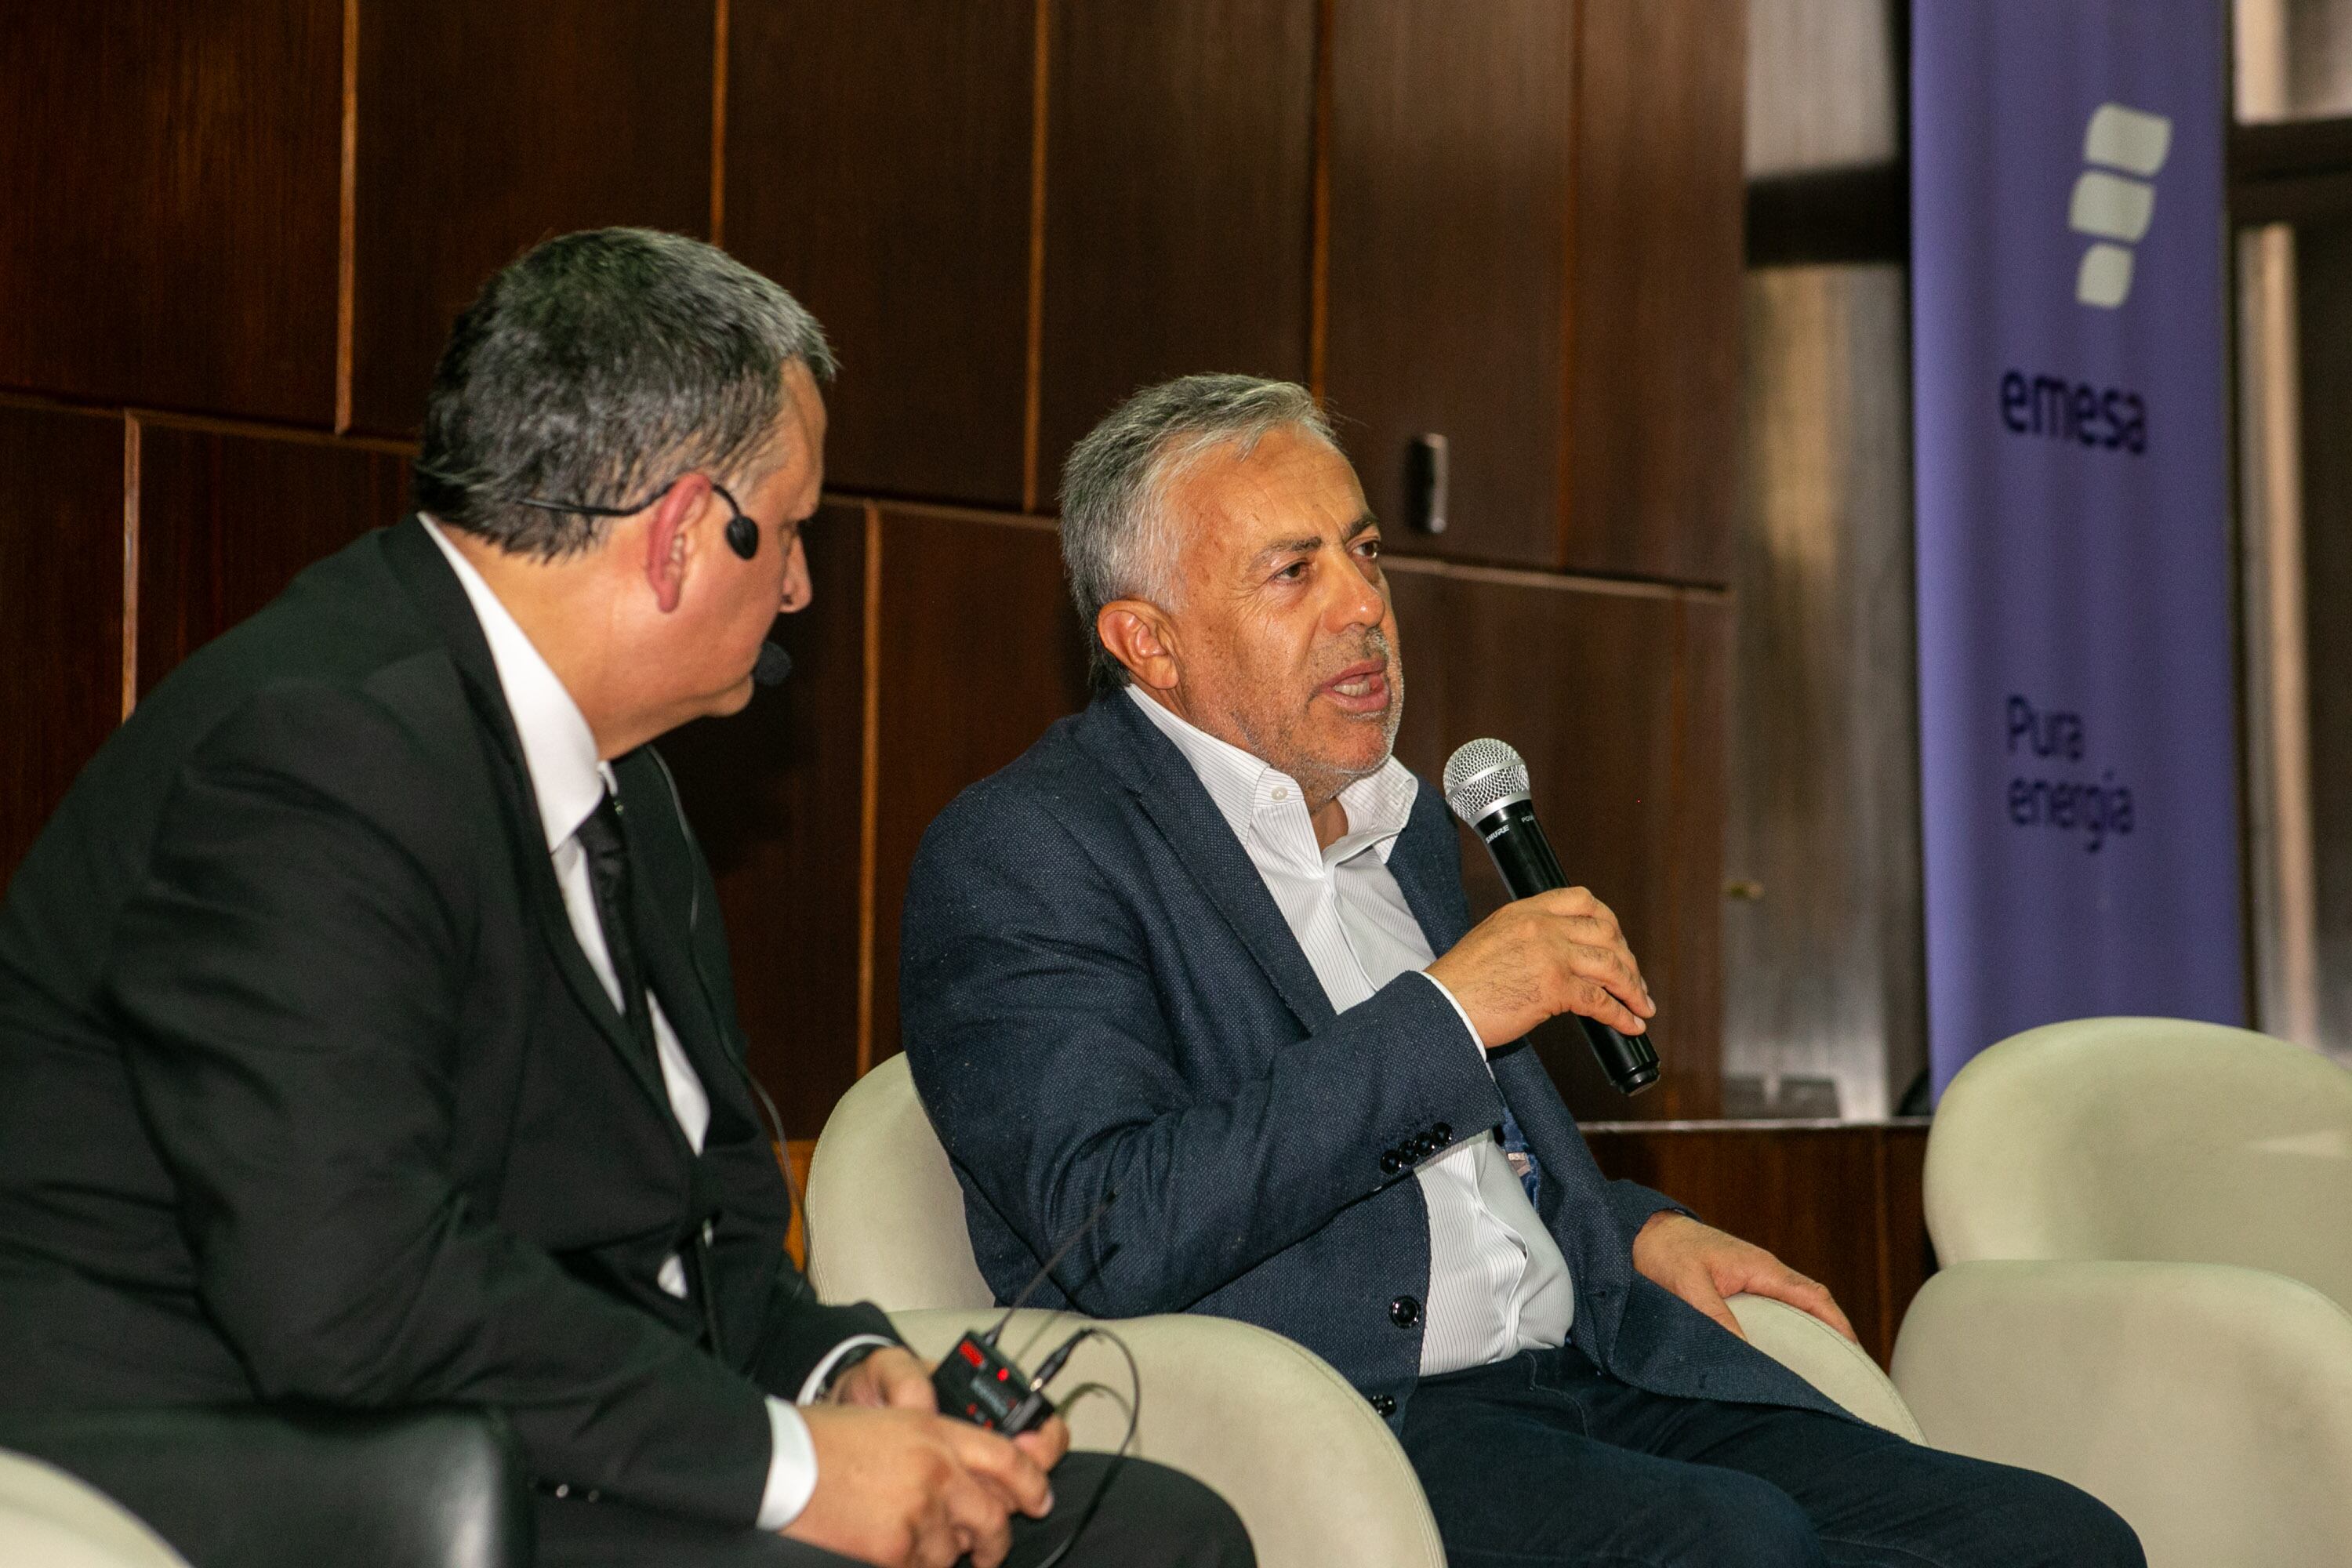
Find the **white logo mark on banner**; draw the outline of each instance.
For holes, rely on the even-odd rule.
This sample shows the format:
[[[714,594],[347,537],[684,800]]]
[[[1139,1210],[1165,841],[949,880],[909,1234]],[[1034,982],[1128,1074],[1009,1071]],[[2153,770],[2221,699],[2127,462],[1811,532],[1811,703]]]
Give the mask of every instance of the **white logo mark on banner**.
[[[2084,252],[2078,273],[2076,297],[2082,304],[2112,310],[2129,296],[2133,275],[2134,246],[2145,236],[2151,223],[2156,192],[2152,180],[2168,156],[2171,130],[2169,118],[2108,102],[2097,107],[2086,127],[2084,159],[2092,167],[2080,176],[2074,188],[2070,206],[2070,227],[2097,239]]]

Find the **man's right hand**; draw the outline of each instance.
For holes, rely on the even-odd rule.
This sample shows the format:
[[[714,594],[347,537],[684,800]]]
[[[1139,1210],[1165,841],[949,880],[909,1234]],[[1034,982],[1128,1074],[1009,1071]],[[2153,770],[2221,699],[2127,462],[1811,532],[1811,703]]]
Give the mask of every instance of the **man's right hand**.
[[[1010,1548],[1008,1501],[1031,1517],[1044,1517],[1053,1503],[1045,1470],[1013,1442],[972,1425],[915,1410],[819,1405],[802,1407],[816,1457],[818,1483],[808,1504],[782,1535],[887,1568],[950,1568],[968,1552],[975,1568],[996,1568]]]
[[[1628,1036],[1642,1033],[1656,1009],[1614,914],[1582,887],[1551,891],[1507,903],[1475,927],[1427,970],[1453,994],[1487,1049],[1513,1042],[1546,1020],[1569,1011],[1588,1016]]]

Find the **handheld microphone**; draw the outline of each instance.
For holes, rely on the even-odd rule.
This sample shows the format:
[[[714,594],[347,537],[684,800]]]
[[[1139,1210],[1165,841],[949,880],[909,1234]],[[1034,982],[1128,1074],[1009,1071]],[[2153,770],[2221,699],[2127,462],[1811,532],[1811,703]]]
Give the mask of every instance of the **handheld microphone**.
[[[752,675],[755,684],[763,688],[772,688],[782,683],[790,674],[793,665],[790,656],[782,646],[772,641],[763,643],[759,652]]]
[[[1513,899],[1522,899],[1570,885],[1536,818],[1531,802],[1527,764],[1512,746],[1495,739],[1478,739],[1463,744],[1450,757],[1444,771],[1444,791],[1448,805],[1485,843]],[[1659,1076],[1658,1058],[1647,1032],[1628,1037],[1597,1020],[1579,1016],[1576,1020],[1612,1085],[1631,1097],[1655,1083]]]
[[[992,1326],[982,1332],[966,1331],[932,1373],[939,1411],[1009,1436],[1032,1429],[1055,1414],[1055,1407],[1043,1390],[1062,1369],[1077,1342],[1094,1331],[1083,1330],[1054,1353],[1034,1379],[995,1347],[1000,1334],[1013,1314],[1113,1204],[1118,1193],[1108,1191],[1086,1219],[1061,1243]]]

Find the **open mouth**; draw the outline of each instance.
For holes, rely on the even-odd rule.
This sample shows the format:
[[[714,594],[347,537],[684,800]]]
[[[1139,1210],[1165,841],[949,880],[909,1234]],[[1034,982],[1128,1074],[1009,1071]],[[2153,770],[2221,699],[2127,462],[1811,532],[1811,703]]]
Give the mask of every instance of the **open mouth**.
[[[1353,713],[1372,713],[1384,711],[1390,704],[1390,689],[1385,660],[1371,659],[1349,666],[1321,686],[1318,691],[1343,710]]]

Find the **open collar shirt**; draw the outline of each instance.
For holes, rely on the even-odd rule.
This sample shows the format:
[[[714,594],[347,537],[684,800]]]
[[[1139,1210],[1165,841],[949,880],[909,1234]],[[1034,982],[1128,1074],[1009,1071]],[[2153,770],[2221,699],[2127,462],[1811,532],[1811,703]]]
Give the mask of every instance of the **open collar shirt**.
[[[1418,795],[1419,779],[1394,758],[1338,795],[1349,826],[1329,847],[1318,846],[1307,805],[1295,780],[1256,756],[1202,731],[1130,685],[1127,694],[1180,751],[1243,846],[1337,1012],[1356,1006],[1403,973],[1422,973],[1462,1016],[1466,1047],[1485,1059],[1483,1044],[1457,1000],[1427,970],[1434,955],[1387,862]],[[1573,1292],[1567,1265],[1491,1130],[1457,1142],[1418,1166],[1417,1176],[1428,1212],[1431,1268],[1425,1293],[1420,1372],[1425,1377],[1492,1363],[1524,1350],[1563,1344],[1572,1322]]]

